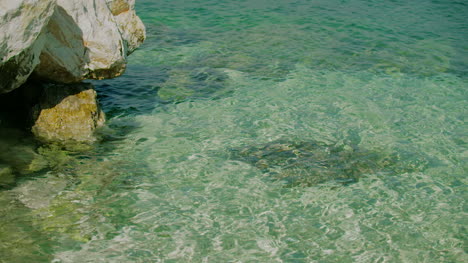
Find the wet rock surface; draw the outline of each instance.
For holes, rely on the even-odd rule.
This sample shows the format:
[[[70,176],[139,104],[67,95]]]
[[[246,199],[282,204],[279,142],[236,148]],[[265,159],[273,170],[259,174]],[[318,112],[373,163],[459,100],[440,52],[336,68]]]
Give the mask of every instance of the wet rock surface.
[[[402,169],[409,171],[411,167],[405,168],[399,161],[399,156],[395,154],[386,154],[382,152],[374,151],[363,149],[354,144],[342,144],[344,143],[331,144],[315,141],[304,141],[296,142],[280,140],[271,142],[266,144],[241,148],[232,150],[232,158],[241,161],[251,164],[262,171],[265,175],[275,180],[280,180],[284,181],[286,187],[302,186],[306,187],[329,182],[333,182],[345,185],[356,182],[363,176],[367,174],[401,172]]]
[[[39,102],[33,109],[32,117],[34,123],[32,127],[32,133],[40,139],[48,142],[55,141],[61,142],[65,141],[86,142],[90,142],[95,141],[94,132],[97,128],[103,125],[105,121],[105,116],[101,109],[97,100],[97,96],[92,84],[86,84],[82,84],[66,85],[50,84],[45,87]]]

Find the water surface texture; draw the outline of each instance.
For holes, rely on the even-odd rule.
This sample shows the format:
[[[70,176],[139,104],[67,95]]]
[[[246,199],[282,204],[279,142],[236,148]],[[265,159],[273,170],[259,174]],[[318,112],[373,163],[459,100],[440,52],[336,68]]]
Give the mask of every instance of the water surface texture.
[[[101,131],[102,141],[87,151],[67,151],[55,146],[33,146],[30,142],[10,136],[17,147],[27,148],[39,168],[26,176],[19,176],[0,192],[0,262],[393,262],[467,262],[467,165],[468,7],[467,1],[387,0],[138,0],[137,9],[147,28],[148,38],[144,45],[131,56],[126,74],[120,78],[95,82],[109,125]]]

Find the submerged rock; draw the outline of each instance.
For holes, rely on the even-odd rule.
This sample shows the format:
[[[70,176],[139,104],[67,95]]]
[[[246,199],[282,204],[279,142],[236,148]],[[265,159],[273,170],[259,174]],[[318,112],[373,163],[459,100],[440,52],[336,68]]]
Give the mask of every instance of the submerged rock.
[[[320,142],[299,142],[275,141],[259,146],[255,146],[232,150],[234,159],[250,163],[272,178],[285,181],[287,186],[310,186],[330,181],[346,184],[355,182],[363,175],[385,171],[394,165],[396,156],[380,154],[376,152],[360,149],[357,145],[333,144],[327,144]]]
[[[32,209],[36,209],[48,207],[50,203],[60,192],[64,190],[67,185],[67,181],[64,179],[56,176],[48,175],[48,176],[39,178],[35,178],[35,180],[26,181],[22,183],[11,191],[14,192],[18,199],[22,203],[27,207]]]
[[[15,177],[13,173],[13,171],[10,167],[6,165],[0,164],[0,187],[14,183]]]
[[[0,155],[0,159],[5,161],[7,163],[11,164],[14,171],[22,175],[25,175],[40,171],[48,166],[48,162],[40,155],[34,151],[32,147],[28,145],[16,145],[11,147],[1,154]]]
[[[46,233],[42,232],[35,226],[33,221],[37,216],[31,213],[31,210],[22,204],[11,191],[0,191],[0,221],[2,222],[0,225],[0,254],[3,257],[0,261],[5,262],[51,262],[53,259],[51,255],[46,255],[42,249],[48,245],[50,248],[50,236]]]
[[[215,97],[220,96],[226,92],[225,84],[224,82],[228,79],[228,75],[224,71],[203,67],[205,68],[185,69],[174,69],[169,72],[169,78],[161,86],[158,92],[158,96],[162,99],[168,101],[182,101],[188,98]]]
[[[0,128],[0,166],[3,165],[9,168],[3,172],[5,173],[9,170],[14,175],[28,175],[39,171],[48,167],[48,163],[46,159],[35,151],[35,145],[33,140],[26,134],[20,130],[8,128]]]
[[[38,104],[33,109],[33,117],[34,123],[32,127],[32,132],[39,138],[45,141],[55,141],[62,142],[66,141],[87,142],[91,142],[96,140],[94,133],[95,129],[103,125],[105,120],[104,114],[100,108],[97,99],[95,90],[93,88],[92,84],[83,83],[81,84],[64,85],[56,84],[50,84],[46,86]]]
[[[26,81],[33,72],[42,79],[51,80],[55,82],[66,83],[78,82],[89,78],[96,79],[111,78],[121,75],[125,69],[126,63],[126,56],[141,44],[145,37],[145,27],[134,11],[134,0],[79,0],[75,1],[59,0],[46,0],[42,1],[26,0],[0,0],[0,62],[0,93],[5,93],[17,88]]]

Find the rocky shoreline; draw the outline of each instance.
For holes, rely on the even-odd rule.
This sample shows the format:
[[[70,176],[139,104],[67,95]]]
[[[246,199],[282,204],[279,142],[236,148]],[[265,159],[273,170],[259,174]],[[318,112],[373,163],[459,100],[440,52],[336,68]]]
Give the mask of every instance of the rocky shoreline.
[[[39,139],[48,142],[91,142],[96,140],[93,134],[95,129],[104,123],[104,115],[100,109],[96,94],[91,84],[81,82],[87,79],[101,79],[118,77],[125,71],[127,58],[145,39],[145,27],[134,11],[135,0],[20,0],[16,1],[0,0],[0,115],[17,119]]]

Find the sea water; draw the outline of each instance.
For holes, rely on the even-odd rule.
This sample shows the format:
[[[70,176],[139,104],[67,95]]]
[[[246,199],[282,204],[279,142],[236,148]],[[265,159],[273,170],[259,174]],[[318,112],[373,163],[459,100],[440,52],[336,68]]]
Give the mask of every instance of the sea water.
[[[467,157],[468,19],[468,4],[461,0],[414,0],[410,1],[360,0],[138,0],[136,8],[147,29],[147,39],[144,45],[130,56],[127,73],[118,79],[94,81],[108,119],[107,126],[98,132],[102,140],[91,149],[76,151],[50,145],[36,145],[24,139],[8,137],[32,151],[40,168],[27,176],[19,176],[0,192],[0,262],[448,262],[467,262]]]

